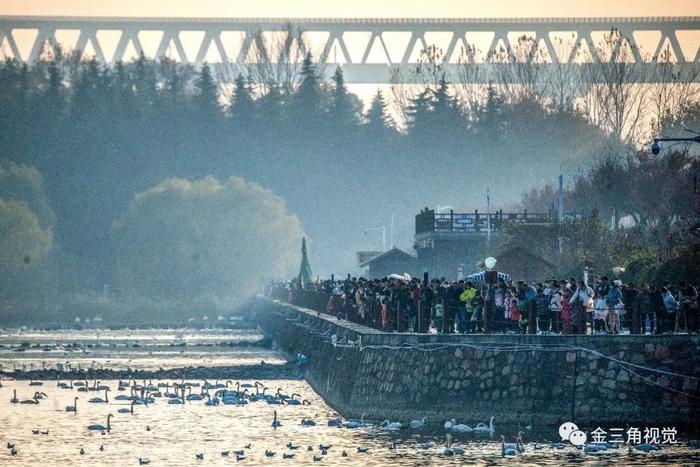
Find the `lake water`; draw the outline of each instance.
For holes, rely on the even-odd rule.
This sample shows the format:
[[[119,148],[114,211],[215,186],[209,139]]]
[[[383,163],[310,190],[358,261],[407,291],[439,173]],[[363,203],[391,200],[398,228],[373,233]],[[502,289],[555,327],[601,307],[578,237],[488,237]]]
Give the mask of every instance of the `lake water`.
[[[700,451],[688,445],[680,433],[681,444],[650,453],[628,453],[627,446],[601,453],[587,455],[572,446],[557,450],[545,442],[547,435],[538,435],[539,444],[526,439],[525,450],[520,459],[502,458],[497,420],[495,438],[475,439],[469,435],[455,435],[452,444],[464,448],[464,453],[449,457],[444,456],[445,431],[440,428],[421,430],[402,429],[397,432],[389,432],[377,426],[354,429],[328,427],[327,421],[337,415],[305,382],[294,380],[264,380],[268,395],[280,389],[286,395],[299,394],[309,405],[270,404],[262,400],[242,405],[207,406],[204,401],[187,401],[180,405],[168,404],[168,397],[156,397],[153,404],[135,406],[133,414],[118,412],[129,407],[131,402],[115,397],[130,394],[129,390],[119,391],[118,381],[101,381],[111,388],[108,404],[90,404],[87,399],[106,396],[104,391],[79,392],[78,387],[63,389],[54,381],[46,381],[40,386],[30,386],[29,381],[4,381],[0,391],[0,466],[64,465],[79,466],[109,465],[120,466],[139,465],[139,458],[150,459],[150,465],[167,466],[203,465],[267,465],[280,464],[303,465],[509,465],[514,463],[536,465],[596,465],[614,463],[625,465],[700,464]],[[19,333],[2,333],[2,361],[6,367],[15,364],[53,365],[57,363],[94,361],[107,367],[126,365],[130,367],[172,367],[190,364],[223,365],[257,363],[261,360],[284,362],[284,356],[269,349],[229,345],[244,339],[257,340],[261,336],[245,331],[79,331]],[[32,405],[11,403],[15,389],[19,400],[30,399],[37,390],[47,396]],[[109,433],[87,430],[89,424],[106,424],[107,414],[114,414]],[[73,341],[89,351],[88,356],[64,351]],[[192,380],[192,393],[200,393],[204,382]],[[72,404],[78,396],[77,413],[66,412],[65,407]],[[314,419],[316,426],[302,426],[301,418]],[[237,461],[233,451],[244,449],[245,459]],[[319,444],[333,445],[325,454],[320,453]],[[170,343],[183,344],[184,348],[171,352]],[[281,427],[271,427],[275,410]],[[13,457],[6,443],[15,444],[17,452]],[[31,350],[12,352],[23,343]],[[43,345],[62,347],[44,352]],[[284,459],[283,453],[294,453],[294,458]],[[292,450],[286,447],[289,442],[300,447]],[[151,384],[180,382],[154,380]],[[266,449],[275,453],[270,457],[265,455]],[[32,348],[35,343],[41,343],[40,349]],[[359,454],[357,447],[368,450]],[[226,458],[221,451],[231,451]],[[476,421],[465,421],[473,426]]]

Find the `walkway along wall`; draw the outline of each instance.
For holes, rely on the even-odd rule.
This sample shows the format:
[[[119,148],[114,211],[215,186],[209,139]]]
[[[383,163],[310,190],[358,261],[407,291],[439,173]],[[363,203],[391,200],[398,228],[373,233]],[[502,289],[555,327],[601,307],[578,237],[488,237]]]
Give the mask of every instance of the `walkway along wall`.
[[[467,422],[486,421],[493,415],[499,425],[527,424],[534,419],[536,424],[557,426],[568,420],[585,427],[668,426],[697,428],[700,412],[700,336],[627,336],[429,335],[384,333],[265,297],[255,297],[249,305],[264,331],[289,353],[304,353],[308,359],[306,380],[336,410],[347,417],[360,417],[363,412],[371,419],[404,421],[425,416],[432,423],[454,418]]]

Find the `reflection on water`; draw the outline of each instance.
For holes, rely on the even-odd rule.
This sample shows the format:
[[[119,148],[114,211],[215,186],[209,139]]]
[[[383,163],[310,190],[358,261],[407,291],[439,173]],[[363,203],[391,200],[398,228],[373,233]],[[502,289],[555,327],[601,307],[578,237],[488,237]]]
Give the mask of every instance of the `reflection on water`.
[[[262,360],[269,364],[281,364],[285,361],[278,353],[252,345],[264,337],[254,330],[204,330],[194,332],[190,330],[115,330],[103,331],[97,330],[65,331],[0,331],[0,368],[4,370],[54,368],[60,365],[64,368],[81,369],[96,368],[153,370],[161,368],[165,369],[192,366],[228,366],[258,364]]]

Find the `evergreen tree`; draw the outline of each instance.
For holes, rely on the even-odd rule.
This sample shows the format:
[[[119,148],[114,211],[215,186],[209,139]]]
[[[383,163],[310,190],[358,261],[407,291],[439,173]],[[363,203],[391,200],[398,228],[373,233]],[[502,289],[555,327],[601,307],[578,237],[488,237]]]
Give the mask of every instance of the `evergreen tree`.
[[[331,121],[338,126],[338,131],[345,131],[358,123],[359,102],[353,100],[353,96],[348,93],[345,85],[343,73],[341,68],[337,67],[332,79],[334,84],[331,98],[332,98],[330,111],[331,113]]]
[[[302,79],[298,90],[295,95],[295,104],[292,111],[297,115],[302,116],[307,119],[316,117],[318,118],[321,111],[321,91],[320,80],[316,66],[313,62],[312,52],[308,52],[303,60],[301,72]]]
[[[250,88],[242,74],[239,74],[234,82],[235,89],[230,99],[229,112],[230,115],[233,120],[238,123],[252,120],[255,105]]]
[[[410,100],[410,103],[406,111],[407,126],[411,132],[422,130],[424,126],[426,126],[429,119],[430,113],[432,111],[433,99],[432,93],[430,89],[426,88],[416,96]]]
[[[214,118],[219,115],[218,94],[217,86],[212,76],[210,68],[205,62],[202,66],[195,84],[196,89],[193,101],[195,113],[206,118]]]
[[[366,127],[372,132],[378,133],[385,129],[394,128],[394,122],[387,109],[388,105],[385,100],[381,90],[378,90],[371,102],[365,117],[366,119]]]

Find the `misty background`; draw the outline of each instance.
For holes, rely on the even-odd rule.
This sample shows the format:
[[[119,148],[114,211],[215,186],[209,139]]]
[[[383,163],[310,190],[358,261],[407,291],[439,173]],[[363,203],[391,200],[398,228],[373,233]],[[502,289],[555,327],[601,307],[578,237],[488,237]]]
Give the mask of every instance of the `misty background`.
[[[613,30],[597,46],[599,55],[608,59],[582,74],[568,74],[552,65],[546,77],[534,65],[542,58],[532,39],[523,36],[514,50],[499,50],[488,61],[504,61],[511,53],[521,58],[519,67],[505,68],[486,86],[470,85],[469,73],[479,73],[478,65],[464,63],[463,76],[446,77],[440,67],[442,50],[433,45],[423,50],[414,71],[420,85],[401,85],[401,77],[366,104],[346,88],[341,69],[317,70],[310,55],[284,65],[259,60],[236,71],[226,83],[216,81],[207,65],[199,71],[169,60],[141,58],[109,68],[59,49],[47,50],[31,68],[9,59],[0,66],[0,222],[2,311],[13,315],[36,309],[40,313],[118,306],[135,315],[145,308],[179,311],[228,309],[238,298],[257,291],[267,279],[290,277],[299,265],[301,236],[307,235],[311,265],[315,275],[358,273],[355,251],[381,248],[381,232],[369,229],[395,222],[394,244],[411,251],[414,215],[424,207],[451,206],[456,211],[485,210],[486,188],[490,189],[492,209],[555,210],[552,184],[563,173],[567,186],[566,211],[586,215],[595,210],[602,223],[624,211],[622,204],[612,212],[608,198],[594,198],[601,190],[582,191],[584,177],[611,161],[624,167],[653,133],[678,134],[685,127],[698,128],[698,89],[695,76],[675,73],[670,55],[653,69],[629,63],[629,46],[615,46],[624,39]],[[634,73],[655,73],[668,84],[646,85],[619,82],[621,77],[649,80]],[[289,56],[291,42],[274,43],[260,56]],[[613,180],[610,190],[625,198],[624,185]]]

